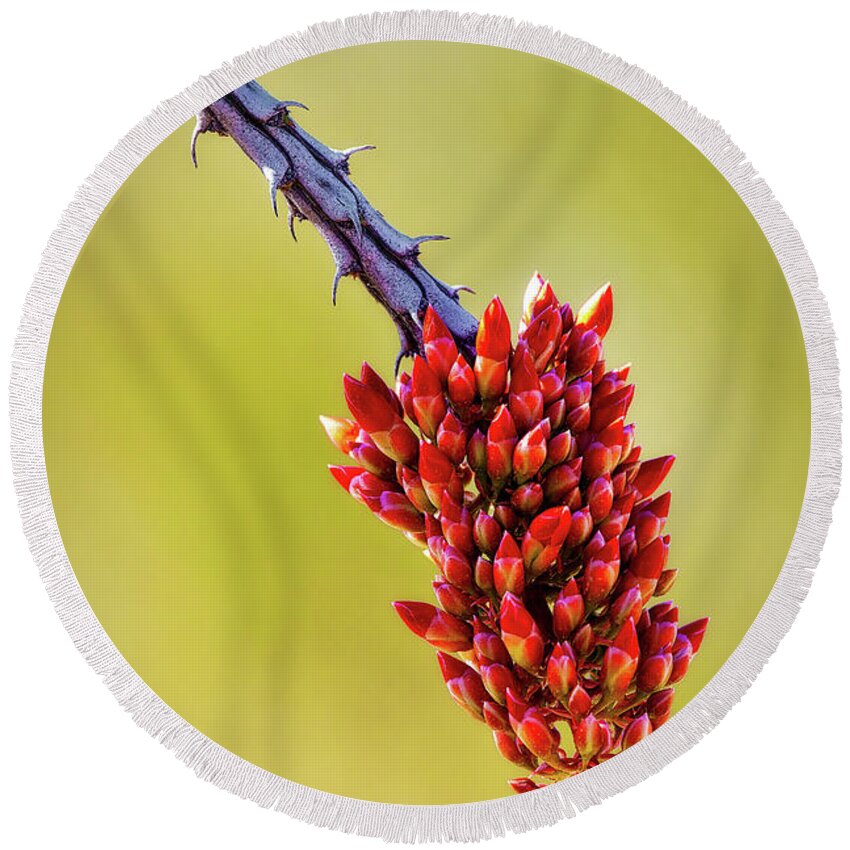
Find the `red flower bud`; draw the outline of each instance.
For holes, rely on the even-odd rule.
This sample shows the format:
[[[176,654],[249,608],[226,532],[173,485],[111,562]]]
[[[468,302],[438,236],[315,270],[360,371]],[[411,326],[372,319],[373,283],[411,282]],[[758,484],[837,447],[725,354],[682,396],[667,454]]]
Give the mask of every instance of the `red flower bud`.
[[[601,400],[615,391],[625,386],[627,380],[630,372],[631,364],[626,364],[616,369],[606,372],[602,375],[594,390],[594,396]]]
[[[474,372],[462,355],[458,355],[449,373],[447,381],[447,392],[452,404],[459,408],[464,408],[473,402],[477,393],[477,385]]]
[[[374,511],[379,518],[389,526],[408,532],[419,532],[424,530],[424,521],[422,513],[411,503],[403,493],[394,491],[385,491],[380,497],[378,509]]]
[[[437,375],[441,382],[445,382],[458,356],[458,350],[453,337],[437,312],[429,305],[424,316],[422,335],[423,348],[428,364]]]
[[[539,422],[543,414],[543,396],[534,362],[525,343],[520,341],[512,357],[509,399],[509,409],[519,432],[525,432]]]
[[[348,455],[357,443],[361,428],[354,420],[325,416],[319,416],[320,421],[330,440],[339,450]]]
[[[633,400],[635,389],[634,385],[627,385],[600,399],[596,390],[594,390],[591,406],[591,419],[590,426],[593,431],[600,432],[619,419],[624,419]]]
[[[560,743],[560,736],[558,732],[547,720],[543,712],[536,708],[528,708],[516,725],[517,736],[532,754],[543,760],[555,760]]]
[[[635,488],[643,499],[653,494],[663,482],[676,459],[674,455],[668,455],[641,462],[634,483]]]
[[[363,362],[361,366],[361,372],[360,379],[361,383],[370,388],[384,398],[400,417],[404,415],[402,407],[398,398],[386,384],[380,376],[367,362]]]
[[[448,542],[465,554],[471,557],[475,555],[475,548],[472,531],[473,520],[470,512],[455,496],[450,485],[443,494],[440,506],[440,524],[442,532]]]
[[[473,597],[446,581],[435,580],[432,585],[437,601],[446,612],[462,619],[468,619],[472,614]]]
[[[623,533],[630,516],[635,497],[634,493],[632,492],[627,495],[616,498],[613,503],[611,512],[607,516],[600,525],[600,531],[605,539],[610,539],[613,537],[617,537]]]
[[[494,555],[502,536],[502,528],[496,520],[483,511],[479,511],[475,518],[473,531],[475,543],[482,552],[489,556]]]
[[[488,475],[498,485],[510,477],[512,470],[512,461],[514,449],[517,441],[517,432],[507,407],[502,406],[492,421],[487,432],[486,455],[486,467]]]
[[[592,652],[596,645],[596,638],[590,623],[584,623],[579,629],[575,631],[571,639],[571,644],[577,656],[584,658]]]
[[[575,743],[584,763],[588,762],[602,750],[606,740],[605,731],[594,715],[590,712],[576,726],[573,733]]]
[[[565,548],[571,548],[577,546],[585,542],[589,538],[593,528],[593,520],[588,507],[584,507],[572,514],[571,526],[570,531],[565,542]]]
[[[553,629],[557,637],[562,640],[570,636],[581,623],[584,617],[585,609],[584,598],[580,593],[576,580],[571,578],[560,592],[553,605]]]
[[[679,630],[679,634],[686,636],[692,647],[694,653],[698,652],[703,641],[709,622],[709,618],[702,618],[682,626]]]
[[[418,473],[409,467],[402,466],[400,474],[402,486],[407,497],[416,508],[422,512],[433,513],[436,507],[430,500],[423,485],[422,479]]]
[[[548,686],[553,696],[561,702],[566,703],[578,680],[574,654],[568,643],[564,642],[555,645],[548,661],[546,677]]]
[[[590,408],[588,404],[583,404],[568,412],[566,416],[566,425],[569,430],[575,434],[580,434],[586,432],[590,424]]]
[[[674,695],[674,691],[671,687],[653,694],[647,699],[646,707],[648,715],[654,729],[656,729],[668,720],[671,712]]]
[[[411,386],[412,380],[410,374],[403,372],[398,375],[396,383],[396,393],[401,403],[405,415],[412,421],[416,421],[415,412],[412,406],[412,391]]]
[[[633,521],[636,541],[640,548],[644,548],[659,536],[664,528],[669,511],[671,496],[669,491],[660,496],[637,511]]]
[[[611,283],[606,283],[589,298],[578,311],[576,317],[576,325],[594,329],[600,338],[604,337],[610,327],[613,316],[613,297]]]
[[[621,593],[611,605],[609,612],[609,617],[613,626],[618,627],[628,619],[637,620],[640,615],[643,604],[643,600],[640,591],[636,586]]]
[[[488,593],[495,590],[493,571],[493,564],[484,557],[480,555],[475,564],[474,571],[474,579],[475,583],[483,592]]]
[[[486,453],[487,439],[484,433],[480,430],[476,430],[471,436],[467,445],[467,458],[470,468],[479,473],[483,473],[486,469],[487,458]]]
[[[604,544],[601,550],[589,557],[582,575],[582,588],[587,605],[592,608],[596,606],[608,596],[613,588],[619,574],[620,563],[619,556],[619,542],[616,537]]]
[[[482,680],[487,691],[497,703],[504,704],[506,700],[506,694],[509,689],[516,689],[517,685],[515,677],[511,669],[500,663],[482,664],[481,669]]]
[[[474,588],[471,564],[464,554],[453,546],[449,545],[445,547],[440,567],[443,575],[449,583],[462,590],[472,592]]]
[[[445,454],[432,444],[423,442],[420,449],[419,466],[419,472],[424,489],[430,501],[436,506],[440,506],[444,493],[449,486],[456,474],[455,466]]]
[[[503,530],[512,531],[518,527],[520,520],[519,516],[510,504],[506,503],[497,503],[494,508],[494,517],[499,523]]]
[[[671,684],[675,684],[682,680],[686,674],[692,660],[694,653],[691,643],[686,636],[682,635],[676,642],[673,647],[672,654],[672,669],[669,681]]]
[[[670,679],[673,667],[673,658],[670,652],[663,651],[648,657],[641,663],[637,678],[637,685],[639,690],[645,692],[652,692],[664,687]]]
[[[535,621],[518,597],[507,591],[502,599],[499,618],[502,639],[515,664],[530,672],[534,672],[540,667],[544,653],[544,643],[542,635]]]
[[[453,412],[449,411],[442,420],[438,427],[436,440],[437,446],[455,465],[460,465],[466,456],[467,442],[467,432],[462,422],[457,418]]]
[[[410,630],[436,648],[448,652],[460,652],[472,649],[472,631],[469,626],[449,613],[442,611],[427,603],[411,601],[393,602],[393,607]]]
[[[559,342],[562,330],[562,318],[559,310],[555,306],[551,306],[538,313],[521,336],[522,340],[526,342],[533,359],[535,369],[539,372],[546,368],[554,355]]]
[[[500,597],[509,592],[517,596],[521,596],[525,589],[524,566],[520,550],[515,540],[509,533],[505,531],[495,556],[493,567],[493,574],[495,590]]]
[[[483,399],[497,398],[503,394],[507,383],[508,361],[511,349],[511,336],[510,323],[501,302],[498,297],[492,300],[486,309],[480,323],[476,339],[476,357],[474,369],[478,390]]]
[[[554,564],[570,530],[571,516],[569,509],[564,506],[545,510],[532,520],[522,542],[522,556],[529,571],[532,576],[540,575]]]
[[[668,538],[656,538],[645,548],[639,551],[630,561],[629,569],[637,578],[650,580],[653,584],[657,581],[666,565],[669,549]]]
[[[586,495],[587,503],[594,521],[599,522],[608,515],[613,505],[613,501],[614,497],[613,488],[610,478],[606,475],[601,477],[595,478],[588,486]]]
[[[509,784],[516,793],[526,793],[535,790],[539,790],[542,786],[535,783],[526,777],[521,777],[508,780]]]
[[[582,375],[591,370],[600,356],[602,348],[600,339],[595,330],[591,329],[582,332],[581,326],[577,325],[571,332],[567,355],[568,372],[575,375]]]
[[[654,593],[655,596],[663,596],[672,588],[678,575],[678,569],[665,569],[661,574],[657,582]]]
[[[591,399],[592,387],[590,381],[581,378],[577,378],[566,386],[564,394],[564,400],[567,406],[570,411],[583,406],[588,405]]]
[[[396,463],[377,448],[367,433],[361,431],[362,440],[355,443],[352,447],[349,456],[368,471],[382,478],[392,481],[396,479]]]
[[[440,423],[446,415],[447,408],[440,378],[431,368],[425,359],[417,355],[414,358],[411,387],[413,409],[420,428],[427,437],[434,438]]]
[[[549,421],[553,431],[559,430],[564,424],[566,417],[566,405],[563,399],[558,399],[544,409],[544,418]]]
[[[652,730],[652,725],[647,714],[645,713],[632,720],[625,730],[622,741],[622,747],[624,750],[638,743],[646,737]]]
[[[647,655],[653,655],[657,653],[670,650],[677,636],[677,628],[675,620],[660,620],[651,623],[641,634],[641,645],[643,652]],[[652,617],[652,610],[649,615]]]
[[[545,468],[552,467],[573,459],[576,446],[575,439],[569,431],[563,431],[548,440],[547,454]],[[580,464],[582,458],[576,458]]]
[[[558,369],[553,369],[540,375],[540,388],[543,395],[544,405],[548,406],[563,397],[565,386],[562,373],[561,375]]]
[[[505,759],[527,769],[533,769],[536,764],[536,760],[518,740],[512,733],[494,729],[493,737],[498,751]],[[516,793],[522,793],[540,787],[527,778],[509,780]]]
[[[419,442],[412,430],[404,423],[396,409],[382,394],[348,375],[343,378],[346,401],[353,416],[364,430],[369,434],[378,448],[389,457],[406,464],[414,464],[418,455]]]
[[[483,719],[483,707],[488,695],[484,688],[479,674],[463,662],[442,652],[438,652],[437,656],[443,677],[450,693],[459,706],[477,719]]]
[[[536,271],[528,283],[524,293],[522,318],[520,324],[520,332],[524,331],[533,318],[549,307],[558,308],[558,302],[551,285]]]
[[[500,637],[484,626],[480,619],[476,618],[473,622],[474,636],[473,641],[476,658],[481,664],[494,662],[504,664],[510,664],[510,657]]]
[[[567,708],[574,717],[578,719],[585,717],[590,712],[592,704],[590,697],[581,684],[577,684],[568,697]]]
[[[562,505],[568,494],[578,486],[580,481],[583,458],[579,457],[560,464],[549,471],[543,483],[544,494],[548,502]]]
[[[615,699],[622,698],[633,678],[638,666],[639,650],[637,636],[633,622],[629,619],[625,622],[612,645],[607,648],[603,657],[601,676],[603,687],[607,695]]]
[[[486,699],[483,705],[483,718],[489,727],[495,731],[510,732],[510,727],[506,710],[500,705]]]
[[[519,513],[525,515],[534,515],[542,505],[544,497],[542,487],[535,482],[529,482],[518,487],[511,496],[511,506]]]
[[[512,463],[515,480],[520,484],[534,477],[544,464],[547,456],[547,438],[550,426],[548,420],[543,420],[529,431],[525,435],[516,445],[513,452]]]

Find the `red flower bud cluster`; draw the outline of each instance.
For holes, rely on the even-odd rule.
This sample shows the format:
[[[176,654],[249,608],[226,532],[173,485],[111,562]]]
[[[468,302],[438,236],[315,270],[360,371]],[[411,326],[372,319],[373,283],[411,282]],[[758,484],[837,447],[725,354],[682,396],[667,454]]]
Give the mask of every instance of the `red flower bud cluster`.
[[[575,315],[568,304],[560,304],[549,284],[536,274],[527,291],[518,342],[513,346],[509,320],[498,297],[489,304],[479,325],[474,363],[466,360],[438,315],[429,307],[423,322],[423,351],[392,391],[366,363],[359,378],[344,376],[345,396],[353,419],[322,418],[329,437],[355,464],[330,467],[335,478],[353,497],[424,550],[437,569],[432,585],[438,605],[417,601],[395,602],[395,609],[409,629],[436,648],[442,675],[451,696],[467,713],[490,728],[500,754],[530,773],[510,784],[521,793],[587,769],[638,743],[670,717],[674,685],[683,678],[706,633],[707,618],[679,626],[679,610],[671,600],[652,603],[653,597],[666,596],[678,572],[668,565],[669,536],[664,534],[671,493],[656,494],[674,462],[671,455],[643,461],[627,416],[634,394],[627,367],[607,369],[601,343],[611,324],[613,311],[611,286],[602,287]]]

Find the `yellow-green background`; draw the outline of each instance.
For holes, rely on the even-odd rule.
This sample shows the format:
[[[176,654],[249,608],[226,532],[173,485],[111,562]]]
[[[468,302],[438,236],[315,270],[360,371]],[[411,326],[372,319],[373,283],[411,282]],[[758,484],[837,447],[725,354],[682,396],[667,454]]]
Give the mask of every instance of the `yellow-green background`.
[[[408,633],[389,607],[391,599],[430,599],[430,569],[417,550],[347,497],[324,469],[339,459],[318,424],[319,413],[344,414],[340,377],[367,359],[389,375],[398,340],[391,323],[356,282],[343,281],[337,309],[330,305],[331,260],[325,245],[306,224],[296,245],[270,211],[264,179],[231,141],[208,135],[199,141],[199,171],[190,166],[188,122],[155,150],[117,193],[81,251],[54,322],[44,385],[44,449],[54,506],[69,559],[98,618],[129,663],[172,708],[212,739],[263,768],[319,789],[372,800],[405,803],[453,803],[501,796],[518,770],[497,756],[487,731],[459,710],[445,691],[431,649]],[[429,247],[423,259],[439,277],[477,289],[463,301],[475,313],[497,292],[516,318],[526,280],[536,268],[551,278],[560,297],[579,303],[605,280],[614,281],[616,314],[605,348],[611,366],[631,360],[638,390],[632,411],[646,455],[674,452],[671,564],[682,569],[674,593],[685,619],[711,614],[711,632],[676,697],[679,708],[711,679],[753,621],[787,553],[800,506],[808,463],[809,409],[806,361],[794,305],[775,257],[743,203],[703,156],[654,114],[611,87],[553,62],[497,48],[435,43],[393,43],[336,51],[283,68],[261,80],[276,96],[310,104],[298,117],[309,131],[338,148],[370,142],[379,148],[354,160],[354,179],[391,221],[407,233],[448,233],[453,241]]]

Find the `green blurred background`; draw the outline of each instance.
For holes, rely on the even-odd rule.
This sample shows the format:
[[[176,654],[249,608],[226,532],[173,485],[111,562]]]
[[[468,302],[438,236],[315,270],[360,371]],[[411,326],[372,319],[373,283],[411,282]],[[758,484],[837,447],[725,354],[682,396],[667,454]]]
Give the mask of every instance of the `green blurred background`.
[[[503,796],[516,769],[496,755],[488,732],[456,707],[445,690],[432,651],[408,632],[389,607],[391,599],[430,599],[431,569],[416,549],[345,496],[324,468],[340,460],[318,424],[319,413],[345,414],[340,378],[366,358],[389,377],[398,342],[392,323],[356,282],[343,280],[337,309],[330,305],[332,263],[324,242],[305,224],[295,245],[270,209],[264,179],[231,141],[208,135],[199,140],[199,171],[190,165],[188,122],[154,151],[116,194],[80,253],[54,321],[44,387],[45,451],[54,507],[70,561],[98,618],[127,661],[172,708],[212,739],[261,767],[315,788],[370,800],[416,804],[454,803]],[[741,639],[769,592],[791,543],[807,475],[810,412],[805,351],[792,299],[771,248],[739,197],[702,155],[657,116],[610,86],[553,62],[500,48],[436,43],[392,43],[341,50],[299,62],[262,78],[274,95],[307,103],[313,111],[296,116],[311,133],[333,146],[378,145],[353,163],[354,179],[391,221],[406,233],[447,233],[453,241],[428,247],[423,260],[441,278],[477,289],[463,301],[476,315],[496,292],[517,318],[525,283],[536,268],[551,279],[560,297],[579,303],[607,279],[615,284],[615,323],[605,345],[610,365],[631,361],[638,390],[632,412],[646,456],[674,452],[671,564],[682,569],[674,593],[685,620],[711,614],[710,634],[675,699],[679,708],[709,681]]]

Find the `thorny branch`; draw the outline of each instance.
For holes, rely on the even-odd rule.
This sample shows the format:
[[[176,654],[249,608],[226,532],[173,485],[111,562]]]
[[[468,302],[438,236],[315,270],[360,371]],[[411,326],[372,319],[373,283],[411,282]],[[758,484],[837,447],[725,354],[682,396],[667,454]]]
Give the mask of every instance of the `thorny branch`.
[[[268,182],[272,206],[277,216],[279,191],[287,203],[290,230],[295,238],[295,220],[311,221],[330,248],[335,264],[332,295],[335,304],[339,279],[348,276],[360,279],[374,298],[386,309],[398,329],[401,345],[395,369],[404,356],[421,352],[421,321],[429,304],[437,311],[468,358],[473,358],[477,320],[459,304],[459,292],[467,287],[452,287],[438,280],[419,261],[419,248],[425,241],[445,239],[441,236],[408,237],[397,230],[373,207],[349,177],[349,159],[354,153],[372,148],[366,145],[341,151],[331,149],[304,131],[290,116],[292,107],[307,108],[298,102],[277,100],[253,80],[200,111],[192,140],[192,157],[197,167],[196,146],[198,136],[209,131],[232,138],[261,171]]]

